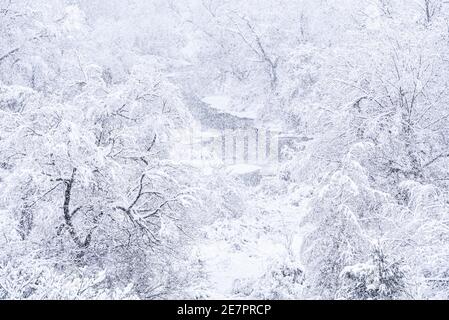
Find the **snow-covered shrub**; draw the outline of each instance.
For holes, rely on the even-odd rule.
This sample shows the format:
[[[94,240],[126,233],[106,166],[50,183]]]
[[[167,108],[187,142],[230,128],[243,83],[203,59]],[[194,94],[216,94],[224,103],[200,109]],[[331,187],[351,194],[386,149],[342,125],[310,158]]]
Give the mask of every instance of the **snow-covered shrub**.
[[[401,264],[398,262],[392,262],[385,256],[381,250],[377,248],[373,253],[371,259],[366,263],[359,263],[352,266],[348,266],[343,269],[340,275],[342,283],[340,288],[337,294],[337,298],[343,299],[364,300],[385,300],[398,299],[407,297],[406,292],[405,274],[401,269]]]
[[[281,263],[272,264],[261,277],[254,279],[239,279],[234,283],[233,290],[234,295],[248,297],[254,299],[270,300],[271,299],[298,299],[303,298],[304,286],[304,272],[302,266],[290,260],[287,260]]]
[[[329,183],[323,187],[312,200],[310,211],[301,223],[308,225],[308,231],[305,236],[302,248],[301,259],[305,267],[306,283],[310,288],[312,296],[318,295],[323,298],[333,298],[339,286],[339,274],[345,266],[352,264],[365,255],[369,241],[359,222],[359,212],[355,211],[354,205],[361,193],[355,182],[342,172],[338,170],[330,179]]]
[[[0,268],[0,299],[15,300],[29,299],[34,300],[50,299],[55,300],[81,300],[104,299],[137,299],[140,297],[135,292],[131,283],[127,286],[123,287],[118,283],[113,284],[107,281],[105,271],[92,272],[84,268],[73,268],[73,266],[67,265],[67,269],[55,268],[50,261],[43,259],[35,259],[31,261],[22,260],[18,265],[16,261],[2,261]]]

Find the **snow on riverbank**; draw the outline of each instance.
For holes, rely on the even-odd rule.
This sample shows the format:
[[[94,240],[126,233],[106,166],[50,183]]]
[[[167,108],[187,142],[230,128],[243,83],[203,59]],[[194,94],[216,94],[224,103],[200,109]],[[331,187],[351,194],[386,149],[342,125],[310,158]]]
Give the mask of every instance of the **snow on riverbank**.
[[[301,294],[301,286],[302,272],[298,256],[301,243],[300,221],[307,204],[307,199],[303,199],[297,203],[288,198],[288,194],[276,196],[268,196],[258,188],[254,188],[251,192],[248,208],[241,217],[235,219],[225,218],[216,221],[212,224],[202,228],[203,236],[195,250],[195,254],[203,266],[204,281],[195,285],[191,290],[194,298],[223,299],[255,299],[278,298],[294,298]]]

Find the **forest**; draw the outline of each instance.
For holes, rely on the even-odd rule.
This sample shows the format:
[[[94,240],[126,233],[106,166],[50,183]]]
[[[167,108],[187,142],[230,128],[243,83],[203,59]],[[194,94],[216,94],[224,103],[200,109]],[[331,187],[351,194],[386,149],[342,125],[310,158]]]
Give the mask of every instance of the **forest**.
[[[449,1],[437,0],[0,0],[0,300],[44,300],[258,299],[367,300],[449,299]]]

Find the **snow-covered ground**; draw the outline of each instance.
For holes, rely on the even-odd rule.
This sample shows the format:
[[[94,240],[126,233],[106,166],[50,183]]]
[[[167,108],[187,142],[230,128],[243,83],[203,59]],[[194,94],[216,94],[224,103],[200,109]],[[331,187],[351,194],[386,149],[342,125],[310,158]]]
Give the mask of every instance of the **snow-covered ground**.
[[[303,199],[298,203],[290,203],[285,196],[274,196],[268,197],[262,192],[260,186],[250,189],[249,202],[246,211],[238,218],[223,218],[202,228],[203,239],[199,241],[194,251],[203,266],[204,277],[202,281],[194,285],[191,289],[194,298],[223,299],[246,299],[275,298],[279,294],[278,289],[288,298],[287,290],[278,287],[283,284],[271,278],[276,271],[299,261],[298,253],[301,242],[300,221],[307,204],[307,199]]]

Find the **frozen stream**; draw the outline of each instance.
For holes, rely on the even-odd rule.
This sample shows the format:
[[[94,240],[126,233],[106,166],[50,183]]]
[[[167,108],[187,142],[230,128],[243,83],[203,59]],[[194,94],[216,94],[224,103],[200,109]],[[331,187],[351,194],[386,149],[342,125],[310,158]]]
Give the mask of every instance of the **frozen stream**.
[[[204,276],[201,282],[195,284],[188,290],[194,298],[223,299],[248,298],[260,299],[265,298],[276,298],[278,289],[285,295],[286,290],[280,288],[281,284],[272,273],[278,271],[287,266],[293,269],[300,267],[295,265],[298,260],[299,247],[301,243],[299,224],[304,208],[307,204],[306,198],[298,202],[292,203],[287,188],[278,194],[274,194],[263,190],[263,185],[277,183],[277,177],[264,177],[260,185],[248,187],[242,183],[241,187],[247,190],[246,208],[239,218],[221,218],[210,225],[202,227],[201,235],[194,250],[195,259],[201,262]],[[247,167],[237,166],[241,170]]]

